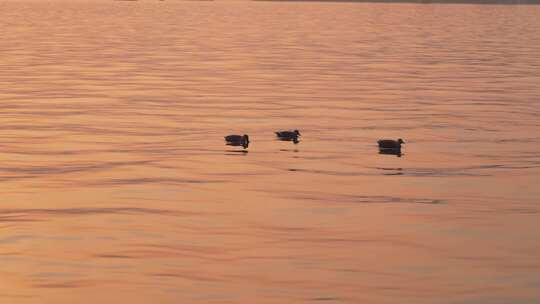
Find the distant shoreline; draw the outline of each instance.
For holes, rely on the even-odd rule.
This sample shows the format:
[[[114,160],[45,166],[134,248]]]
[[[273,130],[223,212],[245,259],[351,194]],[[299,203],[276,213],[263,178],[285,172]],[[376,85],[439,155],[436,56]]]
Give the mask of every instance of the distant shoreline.
[[[399,3],[422,4],[469,4],[512,5],[531,5],[540,4],[540,0],[505,0],[501,1],[493,0],[451,0],[447,1],[443,0],[436,0],[432,1],[426,0],[251,0],[258,2],[334,2],[338,3],[342,2],[351,3]]]

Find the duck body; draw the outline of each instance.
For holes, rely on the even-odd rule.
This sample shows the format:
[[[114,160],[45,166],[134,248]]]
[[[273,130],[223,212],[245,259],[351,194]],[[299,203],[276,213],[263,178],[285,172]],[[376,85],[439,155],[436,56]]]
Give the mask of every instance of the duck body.
[[[245,134],[243,135],[229,135],[224,137],[225,140],[227,145],[236,146],[242,146],[246,149],[249,145],[249,136]]]
[[[294,143],[298,143],[298,139],[301,135],[299,131],[297,130],[292,130],[294,131],[288,130],[286,131],[281,131],[275,132],[275,133],[278,138],[279,139],[285,141],[293,141]]]
[[[395,140],[386,139],[382,139],[384,140],[379,140],[378,143],[379,149],[384,150],[399,150],[401,149],[401,145],[405,142],[401,139]]]
[[[394,155],[398,157],[401,157],[402,155],[401,149],[379,149],[379,154],[388,155]]]

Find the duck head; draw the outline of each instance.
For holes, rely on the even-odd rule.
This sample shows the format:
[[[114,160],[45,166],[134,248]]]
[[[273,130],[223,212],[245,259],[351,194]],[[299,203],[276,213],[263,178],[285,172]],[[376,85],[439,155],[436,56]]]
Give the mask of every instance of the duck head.
[[[297,136],[301,136],[301,135],[299,131],[300,130],[294,130],[294,132]]]
[[[396,141],[400,144],[404,144],[405,142],[400,138]]]

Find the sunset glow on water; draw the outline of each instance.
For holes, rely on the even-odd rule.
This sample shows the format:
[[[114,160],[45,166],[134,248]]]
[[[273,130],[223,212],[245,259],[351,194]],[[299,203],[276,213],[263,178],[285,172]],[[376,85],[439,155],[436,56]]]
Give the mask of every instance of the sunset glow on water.
[[[540,6],[387,4],[223,1],[117,1],[9,0],[0,2],[0,304],[124,303],[330,303],[527,304],[540,302]],[[403,156],[378,154],[377,139],[404,139]],[[250,134],[249,148],[226,146],[222,137],[231,134]],[[302,134],[299,144],[276,140],[274,131],[299,129]]]

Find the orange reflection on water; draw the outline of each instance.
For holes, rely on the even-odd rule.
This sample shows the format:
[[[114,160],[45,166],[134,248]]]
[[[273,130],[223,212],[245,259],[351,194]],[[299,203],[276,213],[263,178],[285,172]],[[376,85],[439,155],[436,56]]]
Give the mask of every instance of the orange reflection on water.
[[[0,104],[0,262],[0,303],[252,303],[396,303],[396,299],[409,303],[528,303],[539,301],[538,183],[540,175],[538,108],[540,52],[538,8],[531,6],[414,5],[345,3],[50,1],[0,2]],[[401,137],[406,140],[402,157],[378,154],[376,140]],[[246,134],[252,139],[247,153],[240,153],[223,142],[224,134]],[[298,145],[276,140],[273,131],[299,128],[303,135]]]

